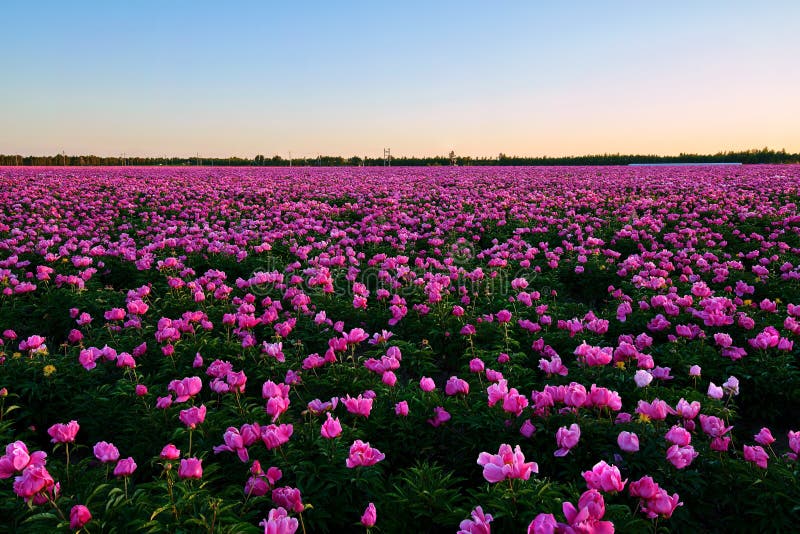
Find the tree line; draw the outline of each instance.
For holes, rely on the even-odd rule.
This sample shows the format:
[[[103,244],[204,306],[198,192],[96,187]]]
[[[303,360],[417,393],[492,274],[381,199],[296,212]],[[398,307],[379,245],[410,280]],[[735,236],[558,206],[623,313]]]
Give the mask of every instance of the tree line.
[[[195,157],[104,157],[92,155],[74,155],[58,154],[51,156],[0,155],[0,165],[5,166],[215,166],[299,167],[324,166],[340,167],[347,166],[383,166],[387,164],[398,166],[522,166],[621,165],[655,163],[731,163],[754,164],[779,164],[800,163],[800,154],[763,148],[740,151],[729,151],[712,154],[697,154],[683,153],[671,156],[623,154],[604,154],[573,156],[539,156],[535,157],[500,154],[496,157],[457,156],[452,152],[446,156],[418,157],[411,156],[391,157],[388,161],[382,157],[366,157],[318,156],[313,158],[299,157],[285,159],[278,155],[268,157],[259,154],[252,158],[231,157],[227,158]]]

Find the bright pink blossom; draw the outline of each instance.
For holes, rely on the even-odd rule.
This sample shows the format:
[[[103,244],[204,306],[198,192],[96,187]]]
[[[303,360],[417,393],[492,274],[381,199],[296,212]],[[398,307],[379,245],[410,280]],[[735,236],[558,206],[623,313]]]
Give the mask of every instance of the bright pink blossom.
[[[304,511],[305,507],[302,501],[301,492],[296,488],[286,486],[273,489],[272,492],[272,499],[275,504],[293,511],[296,513],[301,513]]]
[[[618,436],[617,441],[618,445],[623,451],[628,452],[639,452],[639,440],[638,436],[634,433],[626,431],[622,431]]]
[[[95,444],[93,448],[93,452],[96,458],[103,463],[116,462],[119,458],[120,455],[118,449],[113,444],[103,441],[102,441]]]
[[[491,529],[489,524],[494,520],[490,514],[485,514],[480,506],[478,506],[470,512],[471,518],[461,521],[457,534],[490,534]]]
[[[566,456],[572,448],[576,446],[580,438],[580,428],[578,424],[572,423],[569,428],[565,427],[560,427],[556,434],[556,440],[559,447],[554,453],[554,456],[559,457]]]
[[[195,458],[188,458],[184,459],[181,459],[179,467],[178,474],[181,479],[201,479],[203,474],[202,465],[202,460]]]
[[[180,411],[179,416],[180,421],[184,423],[188,428],[193,429],[197,427],[197,425],[202,424],[205,420],[207,409],[205,405],[200,405],[199,407],[195,406]]]
[[[377,513],[375,505],[371,502],[370,502],[362,515],[360,520],[362,525],[368,528],[373,527],[376,523],[377,517]]]
[[[72,507],[70,511],[70,528],[74,530],[79,529],[86,525],[92,518],[90,511],[85,505],[77,504]]]
[[[264,527],[264,534],[293,534],[297,531],[299,524],[298,519],[289,517],[285,509],[280,507],[270,510],[266,519],[262,520],[258,525]]]
[[[118,477],[127,477],[133,474],[137,468],[137,464],[132,457],[129,457],[124,459],[120,459],[114,469],[113,474]]]
[[[354,468],[360,466],[371,466],[384,459],[385,455],[375,448],[372,448],[368,442],[364,442],[360,440],[355,440],[350,449],[346,464],[347,468]]]
[[[749,462],[753,463],[763,469],[767,469],[769,456],[761,446],[753,446],[743,445],[743,451],[744,459]]]
[[[691,445],[684,446],[672,445],[667,451],[666,455],[667,459],[678,469],[682,469],[688,466],[698,455],[698,454]]]
[[[499,449],[498,453],[494,455],[486,452],[481,452],[477,461],[478,465],[483,466],[483,476],[488,482],[495,483],[507,479],[516,479],[529,480],[531,473],[538,473],[538,466],[536,462],[525,462],[525,458],[518,444],[513,450],[509,444],[502,444]]]
[[[581,532],[597,534],[613,534],[614,530],[614,526],[612,522],[608,521],[600,521],[604,515],[605,511],[605,504],[602,496],[596,489],[590,489],[583,493],[579,499],[577,509],[572,503],[564,502],[562,508],[568,525],[575,532]]]
[[[333,418],[330,412],[326,414],[327,417],[326,421],[322,424],[321,429],[321,433],[322,437],[329,439],[335,438],[341,435],[342,431],[342,427],[338,418]]]
[[[628,479],[622,481],[619,469],[616,466],[607,464],[605,461],[601,461],[593,466],[592,470],[583,472],[582,475],[587,484],[587,489],[595,489],[607,492],[617,492],[622,491]]]
[[[62,424],[58,423],[53,425],[48,429],[48,434],[52,437],[51,441],[54,443],[71,443],[75,441],[76,435],[80,427],[76,420],[71,420],[68,424]]]

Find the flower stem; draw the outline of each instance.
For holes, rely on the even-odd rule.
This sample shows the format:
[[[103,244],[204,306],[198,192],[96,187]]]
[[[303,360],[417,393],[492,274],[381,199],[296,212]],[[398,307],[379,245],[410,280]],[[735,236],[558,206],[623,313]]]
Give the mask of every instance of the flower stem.
[[[298,514],[299,516],[300,522],[302,529],[303,534],[306,534],[306,530],[303,518],[303,516],[302,512]]]
[[[45,496],[46,495],[48,500],[53,507],[57,512],[60,518],[64,521],[66,521],[66,518],[62,511],[59,507],[55,502],[55,501],[50,495],[50,494],[45,492]]]
[[[69,473],[70,465],[70,460],[69,443],[65,443],[66,461],[66,478],[68,483],[69,483],[70,477]]]
[[[167,487],[173,514],[176,520],[178,519],[178,513],[175,502],[173,490],[173,483],[170,465],[165,465],[166,479],[167,483]]]

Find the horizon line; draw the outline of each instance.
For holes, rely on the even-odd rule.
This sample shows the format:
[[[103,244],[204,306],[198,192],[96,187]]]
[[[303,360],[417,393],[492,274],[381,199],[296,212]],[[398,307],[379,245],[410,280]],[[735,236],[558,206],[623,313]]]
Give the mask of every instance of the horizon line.
[[[488,160],[505,158],[512,159],[555,159],[601,157],[650,157],[663,158],[686,157],[708,157],[732,154],[748,154],[771,153],[793,155],[800,155],[800,152],[792,153],[784,147],[778,149],[765,146],[760,148],[736,149],[729,149],[703,153],[697,152],[663,153],[604,152],[554,155],[545,154],[533,155],[508,154],[502,151],[495,155],[481,155],[459,154],[454,151],[448,154],[402,155],[390,154],[391,159],[434,159],[447,158]],[[223,156],[211,156],[198,153],[186,155],[149,154],[145,155],[122,152],[102,155],[94,153],[75,153],[67,154],[65,150],[51,154],[42,153],[38,154],[8,153],[0,152],[0,157],[41,158],[55,158],[65,156],[70,158],[81,157],[93,157],[105,159],[121,158],[126,159],[185,159],[228,160],[232,159],[253,160],[261,155],[266,160],[276,158],[287,160],[305,160],[321,158],[341,158],[347,160],[352,158],[382,160],[386,154],[346,156],[342,154],[328,154],[321,152],[300,152],[288,151],[284,153],[272,152],[272,157],[260,152],[250,156],[235,155]]]

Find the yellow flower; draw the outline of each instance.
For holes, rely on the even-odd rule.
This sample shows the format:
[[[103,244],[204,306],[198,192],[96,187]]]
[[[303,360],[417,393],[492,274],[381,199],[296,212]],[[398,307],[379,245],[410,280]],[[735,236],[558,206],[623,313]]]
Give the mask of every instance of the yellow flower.
[[[21,353],[19,352],[14,352],[12,355],[13,358],[17,359],[21,357]]]
[[[746,306],[750,306],[752,304],[752,300],[750,299],[745,299],[743,302],[744,305]]]
[[[625,363],[622,361],[620,361],[615,364],[618,369],[623,370],[625,369]]]
[[[644,414],[639,414],[639,415],[638,419],[640,423],[649,423],[650,421],[650,417]]]
[[[45,377],[48,377],[53,374],[56,370],[55,366],[51,365],[53,364],[47,364],[43,369],[43,373]]]

